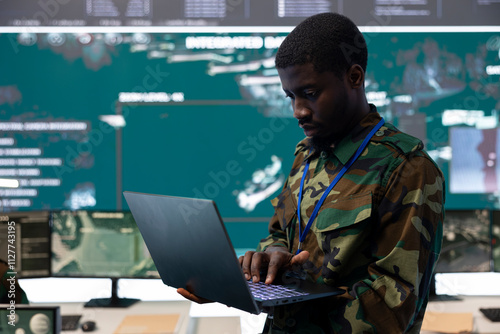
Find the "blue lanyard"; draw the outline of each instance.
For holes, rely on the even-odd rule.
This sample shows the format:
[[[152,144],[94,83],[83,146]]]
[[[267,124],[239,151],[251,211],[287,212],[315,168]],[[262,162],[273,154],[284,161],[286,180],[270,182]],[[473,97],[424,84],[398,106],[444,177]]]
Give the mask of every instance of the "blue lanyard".
[[[325,191],[320,199],[316,205],[312,214],[303,232],[301,232],[301,216],[300,211],[302,198],[302,194],[305,178],[308,172],[310,160],[307,160],[304,172],[301,181],[299,190],[298,205],[297,211],[299,227],[299,242],[298,249],[296,253],[297,254],[301,252],[302,245],[309,230],[312,224],[315,219],[320,208],[329,193],[342,177],[345,173],[350,167],[357,159],[363,151],[367,145],[369,141],[373,136],[382,126],[385,122],[383,117],[379,122],[370,132],[365,138],[355,153],[348,161],[337,175],[329,186]]]

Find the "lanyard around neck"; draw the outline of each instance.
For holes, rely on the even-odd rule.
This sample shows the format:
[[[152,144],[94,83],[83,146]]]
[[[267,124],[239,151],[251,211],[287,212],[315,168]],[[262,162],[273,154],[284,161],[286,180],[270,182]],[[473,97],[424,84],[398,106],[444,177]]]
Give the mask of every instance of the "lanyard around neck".
[[[361,154],[367,145],[369,141],[373,136],[382,126],[385,122],[383,117],[379,122],[370,132],[365,138],[355,153],[342,168],[329,186],[324,192],[322,196],[316,205],[303,232],[301,232],[301,215],[300,211],[301,205],[303,188],[305,179],[309,169],[309,158],[306,163],[306,164],[301,181],[299,190],[298,205],[297,210],[299,230],[299,242],[298,249],[296,253],[297,254],[301,252],[302,245],[309,230],[318,213],[319,209],[329,193],[342,177],[345,173]]]

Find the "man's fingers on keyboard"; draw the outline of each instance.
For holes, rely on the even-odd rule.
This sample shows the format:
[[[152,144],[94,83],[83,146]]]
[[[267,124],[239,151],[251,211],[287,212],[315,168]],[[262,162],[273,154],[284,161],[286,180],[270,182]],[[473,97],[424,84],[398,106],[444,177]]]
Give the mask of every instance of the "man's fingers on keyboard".
[[[253,282],[259,282],[260,280],[260,274],[261,270],[262,270],[266,271],[269,263],[269,256],[267,253],[263,252],[257,252],[253,254],[251,261],[251,275]]]
[[[253,255],[257,252],[251,251],[247,251],[244,256],[240,257],[240,263],[246,280],[249,280],[251,277],[251,267],[253,259]]]
[[[287,266],[291,261],[292,256],[290,253],[280,252],[273,252],[270,257],[268,269],[266,278],[265,283],[267,284],[271,284],[275,279],[280,269]]]

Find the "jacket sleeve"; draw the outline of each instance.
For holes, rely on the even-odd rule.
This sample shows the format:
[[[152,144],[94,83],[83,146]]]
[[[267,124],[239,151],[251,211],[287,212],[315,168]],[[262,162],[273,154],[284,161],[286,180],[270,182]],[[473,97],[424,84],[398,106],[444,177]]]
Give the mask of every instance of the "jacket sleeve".
[[[257,247],[257,251],[265,251],[268,247],[272,246],[273,247],[277,246],[284,247],[288,249],[290,245],[287,237],[286,226],[282,226],[279,219],[279,215],[285,215],[285,212],[291,210],[285,210],[285,206],[291,204],[283,202],[284,197],[283,195],[287,188],[287,183],[286,181],[283,187],[282,192],[279,196],[272,200],[271,202],[275,209],[274,214],[270,221],[269,226],[269,235],[265,238],[260,241]]]
[[[371,253],[373,261],[368,267],[366,278],[354,284],[347,294],[341,298],[346,298],[345,308],[334,312],[350,324],[353,332],[366,332],[403,333],[420,327],[428,297],[428,291],[431,277],[441,249],[442,231],[442,224],[444,217],[444,180],[441,172],[427,156],[422,153],[417,153],[396,167],[389,175],[387,185],[375,213],[377,222]]]
[[[270,234],[265,238],[260,241],[257,247],[257,251],[265,251],[269,247],[278,247],[276,246],[284,247],[288,249],[288,243],[285,232],[275,228],[275,224],[277,224],[277,220],[276,217],[273,217],[270,223]]]

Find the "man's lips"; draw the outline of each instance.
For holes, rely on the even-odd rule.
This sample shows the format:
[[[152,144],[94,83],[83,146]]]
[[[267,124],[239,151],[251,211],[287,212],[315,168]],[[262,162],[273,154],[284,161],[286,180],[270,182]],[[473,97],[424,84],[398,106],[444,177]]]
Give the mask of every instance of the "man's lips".
[[[314,125],[307,123],[303,124],[299,124],[299,128],[300,126],[304,131],[304,132],[307,137],[311,137],[315,133],[317,128]]]

